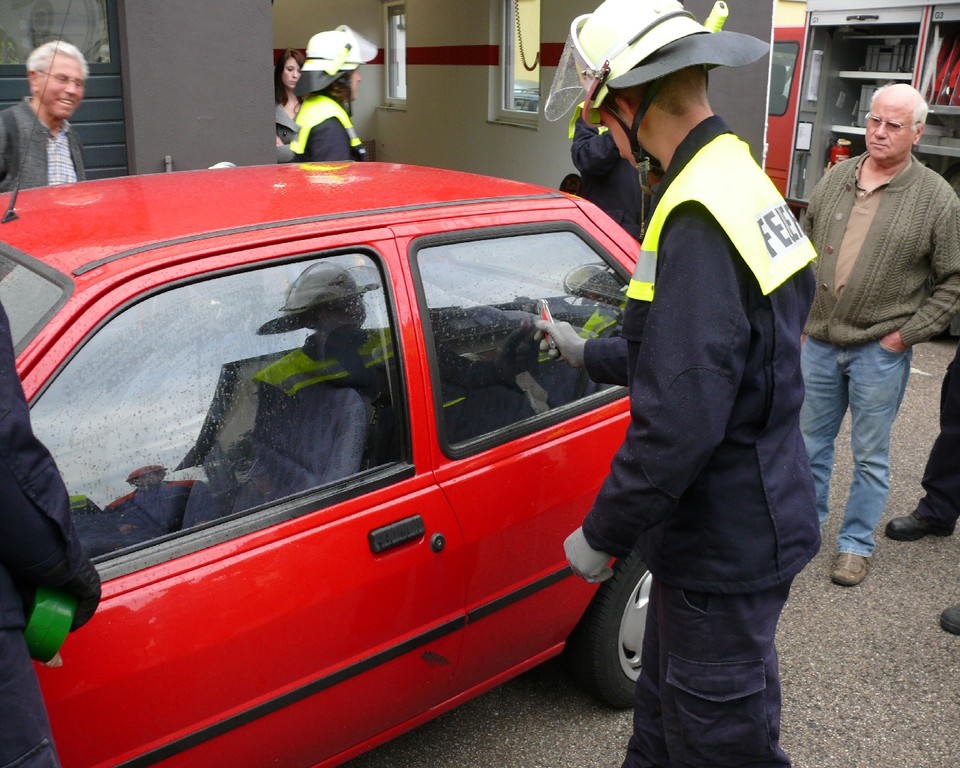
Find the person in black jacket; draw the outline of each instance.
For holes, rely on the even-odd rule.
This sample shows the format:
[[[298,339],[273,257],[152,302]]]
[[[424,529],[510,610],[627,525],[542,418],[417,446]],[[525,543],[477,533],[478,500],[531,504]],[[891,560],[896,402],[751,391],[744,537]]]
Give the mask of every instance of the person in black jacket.
[[[78,602],[71,629],[78,629],[91,618],[100,600],[100,580],[96,570],[84,552],[71,520],[69,495],[52,457],[32,431],[27,404],[16,368],[9,321],[5,311],[0,305],[0,673],[0,765],[55,766],[59,764],[37,678],[23,633],[26,622],[27,603],[38,586],[57,587],[77,596]]]
[[[569,324],[538,321],[544,351],[587,370],[592,380],[629,386],[631,418],[608,475],[582,525],[568,536],[563,546],[573,572],[591,582],[609,577],[611,557],[639,556],[652,575],[634,712],[634,727],[623,768],[789,766],[790,760],[779,745],[781,696],[775,640],[776,627],[795,575],[816,555],[820,542],[812,476],[797,421],[803,398],[799,337],[815,290],[809,263],[817,256],[781,196],[742,143],[708,105],[707,68],[746,65],[761,58],[769,46],[753,37],[730,32],[710,32],[678,3],[670,0],[607,0],[591,14],[576,20],[544,111],[548,118],[563,116],[565,92],[598,109],[633,153],[650,152],[664,170],[627,297],[620,337],[583,339]],[[729,178],[737,178],[737,195],[730,195]]]
[[[581,188],[578,194],[593,203],[607,214],[637,240],[641,240],[649,207],[649,196],[642,191],[637,170],[630,161],[622,157],[612,134],[606,127],[589,124],[581,117],[574,122],[571,156],[574,167],[579,171],[581,178]]]
[[[952,535],[960,518],[960,467],[957,462],[960,455],[960,345],[948,367],[941,386],[940,415],[940,431],[930,451],[921,483],[925,493],[911,514],[891,519],[884,528],[886,536],[897,541],[914,541],[929,535],[942,537]],[[940,617],[941,628],[949,632],[960,635],[960,603],[944,609]]]

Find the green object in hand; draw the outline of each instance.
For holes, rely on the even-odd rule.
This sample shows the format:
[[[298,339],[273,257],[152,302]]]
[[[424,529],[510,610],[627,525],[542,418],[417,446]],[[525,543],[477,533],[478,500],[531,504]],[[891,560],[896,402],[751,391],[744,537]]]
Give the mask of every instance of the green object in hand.
[[[31,657],[42,662],[48,661],[56,655],[66,638],[72,623],[77,604],[77,598],[71,594],[54,588],[40,587],[36,590],[35,598],[28,617],[24,634]]]

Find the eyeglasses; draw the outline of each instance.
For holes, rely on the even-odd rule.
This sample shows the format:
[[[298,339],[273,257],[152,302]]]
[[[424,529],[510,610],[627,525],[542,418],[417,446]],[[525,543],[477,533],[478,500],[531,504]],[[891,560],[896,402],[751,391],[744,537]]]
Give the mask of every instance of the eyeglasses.
[[[53,74],[52,75],[47,72],[42,70],[37,71],[41,73],[53,78],[58,83],[65,87],[68,83],[72,83],[76,88],[81,90],[85,89],[85,80],[78,78],[72,78],[61,73]]]
[[[880,118],[872,113],[868,113],[866,117],[868,126],[878,130],[882,125],[886,125],[888,131],[892,133],[897,133],[904,129],[907,125],[898,121],[885,120]],[[919,123],[912,123],[909,127],[910,127]]]

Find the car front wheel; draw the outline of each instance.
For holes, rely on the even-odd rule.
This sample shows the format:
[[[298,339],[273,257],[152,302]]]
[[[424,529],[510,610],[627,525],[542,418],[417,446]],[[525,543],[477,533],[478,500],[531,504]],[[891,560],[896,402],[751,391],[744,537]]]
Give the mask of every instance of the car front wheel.
[[[639,556],[631,555],[615,562],[612,577],[602,583],[567,641],[564,653],[565,664],[572,677],[589,693],[613,708],[633,707],[635,686],[640,672],[640,658],[652,576]]]

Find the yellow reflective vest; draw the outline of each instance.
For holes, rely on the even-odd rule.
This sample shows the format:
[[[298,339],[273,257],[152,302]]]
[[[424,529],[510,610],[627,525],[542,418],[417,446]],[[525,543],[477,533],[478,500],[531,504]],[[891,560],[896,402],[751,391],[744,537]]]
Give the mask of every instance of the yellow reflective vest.
[[[315,384],[348,378],[349,373],[337,359],[330,359],[319,361],[312,358],[301,349],[297,349],[263,369],[254,376],[255,380],[272,385],[289,395],[293,395],[303,388]]]
[[[658,243],[665,223],[673,209],[687,201],[700,202],[720,225],[755,276],[765,296],[816,258],[816,252],[777,189],[753,159],[746,144],[732,134],[722,134],[700,149],[666,189],[654,212],[642,243],[640,255],[627,292],[628,298],[650,302],[654,298]]]
[[[274,386],[288,395],[293,395],[310,385],[348,379],[352,373],[337,358],[328,358],[317,360],[311,357],[301,348],[293,350],[255,374],[254,380]],[[357,353],[364,368],[369,369],[382,364],[393,357],[390,329],[380,331],[371,332],[368,337],[357,349]]]
[[[296,122],[301,128],[297,137],[289,146],[295,154],[301,155],[305,152],[309,135],[313,127],[331,118],[338,120],[348,135],[351,148],[359,155],[360,159],[364,159],[366,154],[362,142],[357,133],[347,112],[334,100],[327,96],[315,93],[304,101],[297,115]]]

